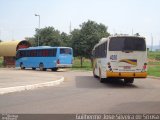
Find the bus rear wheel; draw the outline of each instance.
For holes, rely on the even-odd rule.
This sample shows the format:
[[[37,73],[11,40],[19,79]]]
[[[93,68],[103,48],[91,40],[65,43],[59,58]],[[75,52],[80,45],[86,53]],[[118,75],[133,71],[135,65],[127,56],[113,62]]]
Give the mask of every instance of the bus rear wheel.
[[[20,67],[21,69],[25,69],[25,66],[24,68],[23,63],[20,63]]]
[[[57,69],[59,68],[53,68],[50,70],[55,71],[59,70]]]
[[[32,68],[32,70],[36,70],[36,68]]]
[[[45,69],[43,63],[40,63],[39,66],[40,71],[46,71],[46,67]]]
[[[125,78],[124,81],[125,84],[129,84],[128,83],[130,84],[134,82],[134,78]]]

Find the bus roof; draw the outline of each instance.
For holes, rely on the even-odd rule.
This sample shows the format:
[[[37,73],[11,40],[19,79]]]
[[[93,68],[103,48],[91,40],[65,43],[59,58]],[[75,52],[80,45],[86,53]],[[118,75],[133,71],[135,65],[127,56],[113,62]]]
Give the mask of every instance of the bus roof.
[[[73,49],[70,47],[58,47],[46,46],[36,46],[38,47],[33,47],[18,49],[21,50],[31,50],[42,49],[46,49],[59,48],[69,48]]]

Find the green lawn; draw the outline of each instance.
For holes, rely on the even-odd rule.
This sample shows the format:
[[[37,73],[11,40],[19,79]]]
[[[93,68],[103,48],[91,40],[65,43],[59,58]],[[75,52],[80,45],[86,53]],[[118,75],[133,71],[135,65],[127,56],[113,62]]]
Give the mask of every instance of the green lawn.
[[[149,65],[148,70],[148,75],[153,76],[160,77],[160,52],[148,52],[148,57],[150,60],[148,63],[148,67]]]
[[[148,65],[160,65],[160,61],[156,62],[148,62]]]
[[[0,59],[0,67],[2,67],[3,58],[1,56]]]
[[[153,76],[160,77],[160,66],[149,66],[148,69],[148,75]]]
[[[89,59],[84,59],[83,61],[83,65],[81,68],[80,59],[76,57],[74,60],[74,61],[73,65],[72,70],[92,70],[91,63]]]
[[[148,52],[148,58],[151,59],[159,59],[160,61],[160,52]]]

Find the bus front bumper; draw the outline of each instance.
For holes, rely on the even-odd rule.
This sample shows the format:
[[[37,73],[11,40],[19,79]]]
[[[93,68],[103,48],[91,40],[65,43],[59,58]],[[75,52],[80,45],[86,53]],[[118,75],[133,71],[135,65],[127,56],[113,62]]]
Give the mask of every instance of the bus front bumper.
[[[147,76],[147,72],[117,72],[107,71],[106,74],[107,77],[122,78],[146,78]]]

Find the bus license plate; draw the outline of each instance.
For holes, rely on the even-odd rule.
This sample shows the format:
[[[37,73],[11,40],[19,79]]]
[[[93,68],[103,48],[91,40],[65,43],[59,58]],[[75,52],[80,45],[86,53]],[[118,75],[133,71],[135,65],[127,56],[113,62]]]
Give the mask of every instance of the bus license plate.
[[[131,69],[131,67],[129,66],[124,66],[124,69]]]

